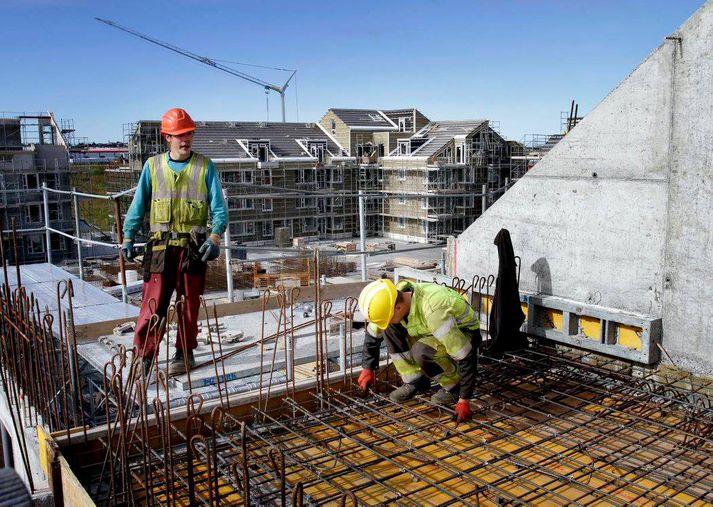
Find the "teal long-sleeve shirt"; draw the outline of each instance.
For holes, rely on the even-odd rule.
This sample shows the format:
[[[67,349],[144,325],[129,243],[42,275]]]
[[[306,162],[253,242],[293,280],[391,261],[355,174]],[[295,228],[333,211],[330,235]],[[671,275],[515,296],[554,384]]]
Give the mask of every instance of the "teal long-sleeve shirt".
[[[126,214],[123,230],[124,238],[133,241],[137,231],[141,228],[147,208],[151,200],[152,188],[151,176],[147,161],[144,165],[133,200]],[[212,227],[211,233],[220,235],[224,233],[227,226],[228,215],[223,196],[221,185],[214,164],[210,160],[206,173],[206,185],[208,192],[207,199],[209,203]],[[179,172],[186,167],[190,159],[183,161],[173,161],[169,155],[168,165],[174,171]]]

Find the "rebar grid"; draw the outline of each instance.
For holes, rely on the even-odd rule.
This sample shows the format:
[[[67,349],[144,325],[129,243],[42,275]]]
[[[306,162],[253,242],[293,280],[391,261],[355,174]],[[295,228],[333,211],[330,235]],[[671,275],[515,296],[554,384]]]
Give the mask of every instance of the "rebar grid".
[[[358,392],[334,390],[323,377],[310,405],[295,402],[288,388],[281,411],[269,410],[260,403],[253,406],[252,424],[246,426],[221,407],[201,416],[201,397],[194,396],[184,430],[165,416],[169,408],[154,400],[159,435],[152,438],[143,423],[137,421],[133,443],[117,461],[126,464],[122,481],[129,489],[126,497],[104,502],[155,505],[299,505],[304,501],[312,504],[477,505],[514,504],[569,505],[706,505],[713,502],[713,414],[709,384],[697,382],[682,390],[681,375],[657,382],[655,372],[632,378],[619,361],[603,359],[594,355],[543,348],[486,360],[473,404],[480,407],[473,423],[455,425],[450,409],[435,407],[426,397],[400,405],[377,393],[364,398]]]

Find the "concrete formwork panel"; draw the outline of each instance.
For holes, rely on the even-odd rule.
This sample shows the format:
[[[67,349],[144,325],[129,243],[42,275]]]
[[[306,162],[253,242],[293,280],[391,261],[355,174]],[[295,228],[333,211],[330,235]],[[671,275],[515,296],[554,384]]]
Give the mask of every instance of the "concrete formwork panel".
[[[713,295],[713,246],[711,228],[713,221],[713,126],[713,3],[709,1],[655,50],[534,168],[455,241],[450,253],[452,273],[467,279],[476,273],[497,271],[497,252],[492,242],[500,227],[510,229],[516,255],[522,255],[521,289],[663,318],[663,345],[678,365],[702,372],[713,371],[712,307],[708,303]]]

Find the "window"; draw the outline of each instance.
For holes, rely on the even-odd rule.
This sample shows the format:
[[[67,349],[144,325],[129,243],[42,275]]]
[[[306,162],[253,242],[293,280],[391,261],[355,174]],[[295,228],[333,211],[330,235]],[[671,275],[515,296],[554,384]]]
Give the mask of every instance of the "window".
[[[343,198],[341,197],[335,197],[333,200],[333,207],[342,207],[343,205]]]
[[[272,185],[272,172],[270,169],[266,169],[262,171],[262,184],[267,185]]]
[[[59,204],[60,203],[49,203],[48,207],[49,211],[49,217],[51,221],[61,220],[62,216],[62,210]]]
[[[380,143],[378,146],[378,155],[379,157],[383,157],[385,153],[384,143]]]
[[[25,177],[25,188],[30,189],[37,189],[39,186],[38,177],[37,179],[37,174],[26,174]]]
[[[398,155],[408,156],[411,152],[411,145],[410,140],[399,140],[398,149]]]
[[[42,221],[42,212],[40,204],[33,204],[25,206],[25,221],[29,223],[37,223]]]
[[[330,125],[331,133],[334,134],[336,133],[336,122],[333,118],[330,122]]]
[[[368,115],[371,120],[375,122],[385,122],[384,118],[378,114],[369,113]]]
[[[299,169],[297,183],[313,183],[315,180],[315,169]]]
[[[406,117],[401,117],[399,118],[398,119],[398,126],[399,132],[406,132],[407,130],[407,124],[408,118]]]
[[[332,220],[332,230],[336,231],[340,231],[343,230],[344,224],[343,217],[333,217]]]
[[[406,204],[406,197],[402,195],[403,196],[399,196],[398,200],[399,204],[404,205]]]
[[[244,171],[239,171],[235,173],[235,177],[234,181],[237,183],[253,183],[253,170],[246,170]]]
[[[231,234],[235,234],[237,236],[252,236],[255,232],[255,222],[238,222],[230,225],[235,227],[231,230]]]
[[[326,141],[307,141],[307,147],[310,155],[317,158],[319,162],[323,162],[325,158],[326,150]]]
[[[406,179],[406,170],[404,169],[398,169],[398,179],[403,181],[404,180]]]
[[[272,199],[267,198],[269,199],[263,199],[262,204],[262,211],[272,211],[273,209],[273,203]]]
[[[261,162],[266,162],[269,160],[270,148],[270,140],[262,140],[260,141],[248,141],[248,150],[250,154],[253,158],[257,158]]]
[[[336,168],[332,170],[331,175],[332,179],[332,183],[341,183],[343,180],[343,169],[341,168]]]
[[[232,201],[230,207],[231,209],[242,210],[249,210],[254,209],[254,204],[253,199],[241,198],[229,198],[229,202]]]
[[[309,208],[316,207],[316,202],[315,198],[300,198],[298,202],[298,208]]]
[[[422,198],[421,201],[421,208],[424,209],[428,209],[428,199],[426,198]]]
[[[63,238],[56,234],[52,234],[50,240],[50,244],[52,251],[57,251],[64,250],[63,239]]]
[[[48,173],[44,176],[44,180],[45,182],[47,187],[52,188],[56,188],[56,175],[53,173]]]
[[[456,146],[456,162],[459,163],[464,163],[466,162],[465,157],[465,146],[464,144],[460,144]]]
[[[398,224],[399,228],[406,228],[406,218],[404,217],[398,217]]]
[[[36,254],[43,253],[45,249],[44,248],[44,244],[42,236],[30,236],[27,240],[27,252],[30,254]]]
[[[263,238],[269,238],[273,237],[273,225],[272,221],[265,221],[267,222],[263,222],[262,233]]]
[[[317,230],[317,226],[316,219],[313,217],[307,217],[309,218],[304,218],[303,217],[301,226],[302,230],[303,233],[308,232],[313,232]]]

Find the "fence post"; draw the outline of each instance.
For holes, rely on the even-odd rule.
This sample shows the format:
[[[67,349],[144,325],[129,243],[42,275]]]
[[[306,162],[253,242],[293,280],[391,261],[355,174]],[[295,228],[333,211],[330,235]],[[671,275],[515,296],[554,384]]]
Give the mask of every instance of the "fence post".
[[[78,197],[76,194],[76,187],[72,188],[73,205],[75,224],[75,233],[77,237],[75,241],[77,245],[77,249],[79,269],[79,274],[80,280],[84,280],[83,260],[82,255],[82,242],[78,239],[81,238],[80,223],[80,214],[79,210]]]
[[[361,277],[362,281],[367,281],[368,276],[367,275],[366,242],[365,210],[365,200],[363,189],[358,191],[359,207],[358,205],[359,213],[360,245],[361,255]]]
[[[123,242],[123,238],[121,220],[121,212],[119,198],[113,198],[115,218],[116,237],[119,247],[119,263],[122,292],[122,302],[127,303],[128,299],[124,258],[121,252],[121,247]]]
[[[52,264],[51,245],[51,233],[49,229],[50,225],[48,203],[48,192],[45,180],[42,184],[43,198],[44,215],[45,223],[45,238],[46,244],[47,260],[48,264]]]
[[[481,215],[484,213],[487,208],[487,184],[483,184],[482,186],[481,207]]]
[[[228,298],[229,302],[233,302],[233,280],[231,262],[232,258],[230,233],[229,224],[229,220],[224,233],[224,242],[226,247],[225,252],[226,276]],[[227,204],[227,190],[223,188],[223,197]]]

